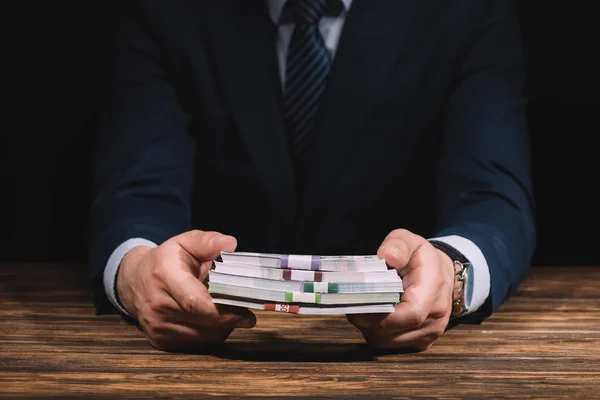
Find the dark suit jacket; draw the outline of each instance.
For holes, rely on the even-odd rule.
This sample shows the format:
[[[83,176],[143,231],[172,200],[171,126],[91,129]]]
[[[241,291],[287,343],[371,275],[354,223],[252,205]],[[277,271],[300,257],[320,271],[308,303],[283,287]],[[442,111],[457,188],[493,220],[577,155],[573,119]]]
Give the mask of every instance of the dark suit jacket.
[[[139,236],[158,243],[192,228],[220,231],[237,236],[240,251],[322,254],[373,254],[389,231],[406,227],[426,237],[454,234],[470,239],[483,251],[490,268],[492,283],[490,300],[470,321],[479,321],[496,309],[519,284],[528,268],[535,241],[523,83],[524,67],[514,3],[507,0],[355,0],[348,14],[328,82],[325,100],[316,126],[309,170],[304,181],[296,182],[280,107],[281,92],[275,48],[276,28],[268,16],[266,0],[208,0],[150,1],[129,2],[119,25],[113,84],[97,133],[94,191],[90,228],[90,279],[98,312],[109,310],[102,285],[102,271],[111,252],[126,239]]]

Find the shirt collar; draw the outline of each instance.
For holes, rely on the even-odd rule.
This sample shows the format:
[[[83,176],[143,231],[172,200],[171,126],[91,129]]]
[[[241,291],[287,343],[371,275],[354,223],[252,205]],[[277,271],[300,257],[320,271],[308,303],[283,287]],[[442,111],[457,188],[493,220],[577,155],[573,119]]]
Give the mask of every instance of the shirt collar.
[[[287,0],[267,0],[268,7],[270,16],[276,26],[279,24],[279,20],[284,6]],[[344,4],[346,11],[349,10],[353,0],[342,0],[343,5]]]

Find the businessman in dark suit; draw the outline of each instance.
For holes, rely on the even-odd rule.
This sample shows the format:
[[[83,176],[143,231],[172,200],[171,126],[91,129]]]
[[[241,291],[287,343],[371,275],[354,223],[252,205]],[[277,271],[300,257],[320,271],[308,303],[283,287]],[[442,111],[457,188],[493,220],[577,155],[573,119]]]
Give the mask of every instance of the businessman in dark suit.
[[[256,318],[248,309],[215,306],[202,282],[218,252],[238,250],[292,254],[377,254],[401,275],[406,289],[394,313],[387,315],[356,315],[347,317],[376,347],[427,349],[445,330],[450,322],[478,323],[494,312],[520,283],[528,268],[535,241],[523,90],[523,58],[514,4],[507,0],[422,1],[414,0],[226,0],[152,1],[128,2],[118,30],[113,82],[97,133],[94,192],[90,226],[90,281],[98,313],[116,310],[137,321],[155,347],[167,350],[200,346],[225,340],[234,328],[251,328]]]

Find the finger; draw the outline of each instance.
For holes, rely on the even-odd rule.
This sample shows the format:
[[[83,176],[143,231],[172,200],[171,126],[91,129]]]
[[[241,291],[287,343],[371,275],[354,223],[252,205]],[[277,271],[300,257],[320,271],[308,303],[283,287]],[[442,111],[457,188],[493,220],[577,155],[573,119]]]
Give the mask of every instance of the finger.
[[[347,320],[355,326],[362,331],[366,330],[370,330],[377,322],[382,320],[386,318],[387,314],[348,314],[346,316]]]
[[[233,252],[237,246],[237,241],[235,237],[222,234],[218,232],[208,232],[197,230],[193,230],[177,236],[172,239],[174,241],[199,262],[212,261],[218,257],[222,251],[227,252]]]
[[[151,344],[157,349],[167,351],[196,350],[205,350],[209,349],[215,345],[224,342],[234,329],[223,328],[225,329],[203,327],[184,322],[178,322],[176,323],[167,323],[151,328],[144,329]]]
[[[369,327],[370,330],[383,334],[395,334],[401,332],[418,328],[425,322],[429,314],[429,312],[434,301],[435,292],[427,289],[427,287],[418,288],[419,293],[423,293],[423,295],[418,295],[412,296],[410,300],[403,301],[397,305],[396,310],[392,313],[381,319],[373,319]]]
[[[381,334],[380,332],[368,331],[364,331],[363,335],[369,344],[381,348],[392,348],[396,349],[403,348],[413,348],[421,350],[425,350],[431,346],[438,338],[442,336],[444,329],[443,321],[439,320],[435,320],[426,326],[413,330],[406,331],[400,334]]]
[[[143,325],[152,325],[152,321],[161,321],[174,323],[181,321],[195,325],[209,327],[204,325],[198,325],[198,316],[185,311],[175,299],[165,291],[163,295],[155,295],[156,300],[153,304],[149,304],[149,306],[143,320],[141,321]],[[228,314],[233,314],[238,315],[241,313],[243,317],[249,317],[250,321],[245,325],[240,323],[233,326],[236,328],[252,328],[255,324],[255,318],[254,314],[243,308],[225,305],[211,303],[210,304],[216,307],[220,315],[224,316]],[[210,325],[211,329],[214,326]]]
[[[363,332],[374,332],[380,335],[398,334],[418,328],[421,324],[417,321],[410,321],[395,313],[385,315],[379,314],[351,315],[347,317],[350,322]]]
[[[437,266],[437,254],[433,248],[428,252],[426,247],[422,247],[412,258],[409,267],[410,272],[403,277],[404,292],[402,293],[401,300],[394,312],[386,315],[368,315],[360,322],[364,324],[368,321],[367,329],[376,331],[382,334],[390,334],[418,328],[426,321],[430,314],[436,301],[439,297],[438,292],[441,286]]]
[[[212,299],[205,286],[197,279],[191,275],[179,271],[167,281],[167,290],[169,294],[175,301],[178,305],[180,309],[186,316],[186,321],[202,326],[211,327],[234,328],[252,328],[256,323],[256,317],[252,312],[244,308],[218,305],[212,303]]]
[[[346,317],[348,321],[360,330],[365,330],[369,328],[370,324],[371,323],[369,317],[368,319],[369,314],[347,314]]]
[[[391,350],[407,352],[420,352],[424,351],[428,349],[434,344],[435,340],[426,337],[422,337],[424,338],[418,340],[407,342],[403,342],[399,343],[394,341],[394,339],[386,340],[388,339],[381,339],[376,341],[372,340],[367,340],[368,343],[375,348],[381,350]]]
[[[385,260],[388,266],[398,270],[402,278],[407,272],[403,269],[408,266],[413,256],[423,244],[427,243],[423,238],[405,229],[399,229],[391,232],[384,240],[379,248],[377,253],[378,257]]]

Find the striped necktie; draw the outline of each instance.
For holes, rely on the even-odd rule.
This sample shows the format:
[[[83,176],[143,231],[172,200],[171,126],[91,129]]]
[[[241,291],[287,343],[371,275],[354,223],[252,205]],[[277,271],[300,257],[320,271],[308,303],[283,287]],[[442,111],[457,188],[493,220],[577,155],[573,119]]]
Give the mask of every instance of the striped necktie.
[[[318,0],[287,0],[282,13],[282,21],[293,22],[295,26],[288,49],[286,64],[286,71],[285,90],[283,110],[292,154],[296,162],[305,155],[311,138],[316,116],[325,90],[325,85],[331,62],[330,55],[319,30],[319,22],[323,15],[339,15],[343,10],[343,3],[339,0],[334,1]]]

